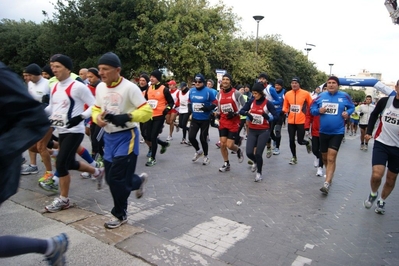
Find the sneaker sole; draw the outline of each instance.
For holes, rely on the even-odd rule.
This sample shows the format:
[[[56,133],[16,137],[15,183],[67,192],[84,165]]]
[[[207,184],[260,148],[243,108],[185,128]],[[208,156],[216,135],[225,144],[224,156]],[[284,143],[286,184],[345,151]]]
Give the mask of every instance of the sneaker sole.
[[[62,210],[65,210],[70,208],[70,205],[69,205],[65,207],[63,207],[60,209],[55,210],[47,209],[47,207],[45,207],[45,209],[47,212],[54,213],[58,212]]]
[[[373,203],[370,204],[370,206],[367,206],[366,203],[367,202],[369,201],[363,201],[363,205],[366,209],[370,209],[372,207]]]
[[[34,174],[38,174],[39,171],[35,171],[33,172],[21,172],[21,175],[27,175]]]
[[[324,195],[328,195],[329,192],[328,191],[325,187],[321,187],[323,188],[320,188],[320,190]]]
[[[127,223],[127,219],[122,221],[120,221],[122,222],[117,225],[113,226],[111,226],[106,223],[104,223],[104,227],[109,229],[113,229],[117,228],[126,223]]]

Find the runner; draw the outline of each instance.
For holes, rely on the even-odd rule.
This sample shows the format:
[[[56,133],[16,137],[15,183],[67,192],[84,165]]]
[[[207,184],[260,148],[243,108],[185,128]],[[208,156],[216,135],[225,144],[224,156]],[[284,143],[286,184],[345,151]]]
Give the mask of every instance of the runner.
[[[273,103],[276,110],[277,116],[277,118],[271,122],[270,133],[270,137],[268,142],[267,147],[271,147],[271,140],[273,140],[275,144],[274,146],[273,155],[279,155],[280,153],[280,149],[279,151],[281,140],[281,130],[284,118],[285,118],[284,114],[282,111],[284,99],[286,91],[283,87],[283,80],[281,79],[276,79],[275,84],[275,90],[277,94],[278,98],[277,100],[273,100]],[[268,150],[267,152],[271,152],[271,148],[270,151]]]
[[[219,171],[222,172],[230,171],[230,164],[228,154],[228,149],[237,153],[238,161],[240,163],[242,163],[244,159],[243,153],[239,146],[234,143],[240,137],[238,131],[240,123],[240,117],[237,112],[245,105],[245,101],[241,93],[232,87],[232,78],[230,74],[227,73],[223,75],[221,85],[221,89],[216,97],[218,102],[219,124],[220,148],[224,163],[220,169],[219,167]]]
[[[187,138],[187,131],[188,133],[189,129],[187,126],[189,120],[190,114],[188,108],[189,87],[188,87],[186,82],[181,82],[180,85],[180,90],[178,94],[177,95],[177,100],[176,105],[179,109],[179,117],[178,122],[179,120],[178,128],[182,128],[183,136],[182,140],[180,143],[182,144],[191,145]]]
[[[262,155],[270,135],[269,131],[270,125],[270,121],[273,121],[274,117],[277,117],[277,113],[272,102],[267,100],[264,93],[264,86],[260,83],[256,83],[252,89],[252,97],[244,106],[239,113],[247,116],[250,122],[249,123],[248,136],[246,144],[246,152],[247,156],[253,163],[251,167],[251,171],[256,173],[255,178],[255,182],[258,182],[262,180],[262,176],[263,160]]]
[[[208,143],[207,138],[209,134],[209,127],[210,123],[209,116],[210,112],[216,108],[217,102],[216,98],[214,94],[211,90],[205,86],[205,77],[201,74],[197,74],[194,78],[195,87],[190,90],[189,95],[189,99],[188,108],[191,113],[192,111],[192,118],[190,126],[189,135],[189,140],[192,145],[196,151],[192,161],[195,162],[202,156],[204,156],[203,165],[207,165],[211,162],[208,156]],[[196,136],[199,130],[201,130],[200,135],[200,140],[202,149],[200,149]]]
[[[297,139],[298,144],[302,145],[306,145],[307,152],[310,153],[312,152],[311,141],[304,140],[305,132],[304,126],[306,118],[306,111],[310,106],[312,99],[310,93],[300,88],[300,79],[297,77],[293,77],[291,81],[292,90],[287,92],[285,96],[283,107],[283,113],[288,113],[288,123],[289,143],[292,157],[289,164],[293,165],[297,164],[297,158],[295,140],[295,134]]]
[[[131,191],[136,191],[136,198],[142,198],[144,185],[149,177],[145,172],[139,175],[135,174],[138,152],[139,154],[139,134],[137,122],[145,122],[152,118],[152,109],[143,96],[141,91],[135,84],[120,76],[121,66],[121,62],[118,56],[112,52],[108,52],[101,57],[98,62],[99,73],[103,82],[97,86],[96,101],[93,111],[92,118],[97,124],[105,129],[104,138],[105,147],[104,162],[107,182],[110,188],[111,194],[113,198],[114,206],[111,211],[112,219],[104,224],[104,227],[111,229],[117,228],[127,222],[127,215],[128,201]]]
[[[360,117],[359,123],[360,131],[360,142],[361,140],[360,150],[368,151],[368,140],[365,140],[365,135],[367,131],[367,127],[370,115],[376,106],[373,104],[372,103],[372,99],[371,95],[367,95],[365,101],[365,103],[361,104],[358,108],[358,113]]]
[[[350,96],[346,93],[342,91],[339,91],[339,79],[334,76],[330,76],[327,81],[327,92],[321,93],[313,102],[311,106],[311,114],[315,116],[320,116],[320,126],[319,130],[320,134],[320,151],[322,155],[324,165],[326,166],[326,175],[324,183],[320,190],[323,194],[327,195],[329,192],[329,188],[333,179],[336,166],[336,159],[340,145],[345,134],[345,121],[354,111],[354,106]]]
[[[375,211],[378,214],[385,214],[385,201],[394,189],[399,169],[399,127],[398,123],[399,119],[399,79],[395,86],[396,95],[381,98],[378,102],[370,116],[367,127],[365,138],[367,141],[371,139],[373,130],[378,119],[379,122],[375,136],[372,158],[372,173],[370,183],[371,191],[368,198],[364,201],[364,205],[367,209],[371,208],[378,195],[378,191],[386,169],[387,167],[386,178],[380,197],[377,201]]]
[[[173,138],[172,135],[174,130],[176,117],[177,117],[179,113],[178,112],[176,108],[176,105],[174,105],[168,113],[166,114],[165,119],[166,124],[170,125],[169,126],[169,134],[166,140],[166,141],[170,141],[174,139]],[[176,103],[177,99],[177,95],[179,92],[179,90],[177,88],[177,84],[175,80],[171,80],[167,83],[169,86],[169,90],[174,102],[175,103]]]

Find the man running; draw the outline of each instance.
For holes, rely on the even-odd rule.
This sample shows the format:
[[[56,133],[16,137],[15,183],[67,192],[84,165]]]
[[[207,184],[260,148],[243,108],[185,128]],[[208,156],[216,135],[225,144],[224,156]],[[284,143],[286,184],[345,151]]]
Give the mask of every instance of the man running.
[[[364,103],[359,106],[357,111],[360,117],[359,121],[360,133],[360,142],[361,140],[360,150],[368,151],[368,140],[365,139],[365,135],[367,131],[367,127],[370,115],[374,109],[376,105],[372,104],[372,99],[371,95],[367,95]]]

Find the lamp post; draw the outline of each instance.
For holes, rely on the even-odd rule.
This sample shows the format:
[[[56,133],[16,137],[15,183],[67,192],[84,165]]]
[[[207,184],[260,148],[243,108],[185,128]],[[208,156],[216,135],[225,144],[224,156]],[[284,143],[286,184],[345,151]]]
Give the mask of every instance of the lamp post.
[[[259,22],[265,17],[263,16],[257,15],[252,17],[254,18],[254,19],[257,23],[257,27],[256,42],[256,55],[258,52],[258,38],[259,26]]]
[[[309,54],[309,52],[313,49],[311,47],[315,47],[317,46],[313,44],[306,43],[306,47],[304,49],[306,52],[307,59]],[[310,47],[308,46],[312,46]]]
[[[332,63],[329,64],[330,68],[330,75],[329,76],[333,75],[332,74],[332,68],[334,64]]]

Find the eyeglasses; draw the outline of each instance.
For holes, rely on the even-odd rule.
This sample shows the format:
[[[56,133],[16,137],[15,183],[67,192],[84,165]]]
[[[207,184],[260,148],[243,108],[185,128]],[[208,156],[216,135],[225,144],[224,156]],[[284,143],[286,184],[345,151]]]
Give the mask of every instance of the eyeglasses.
[[[201,81],[194,81],[193,83],[195,84],[196,83],[204,83]]]

